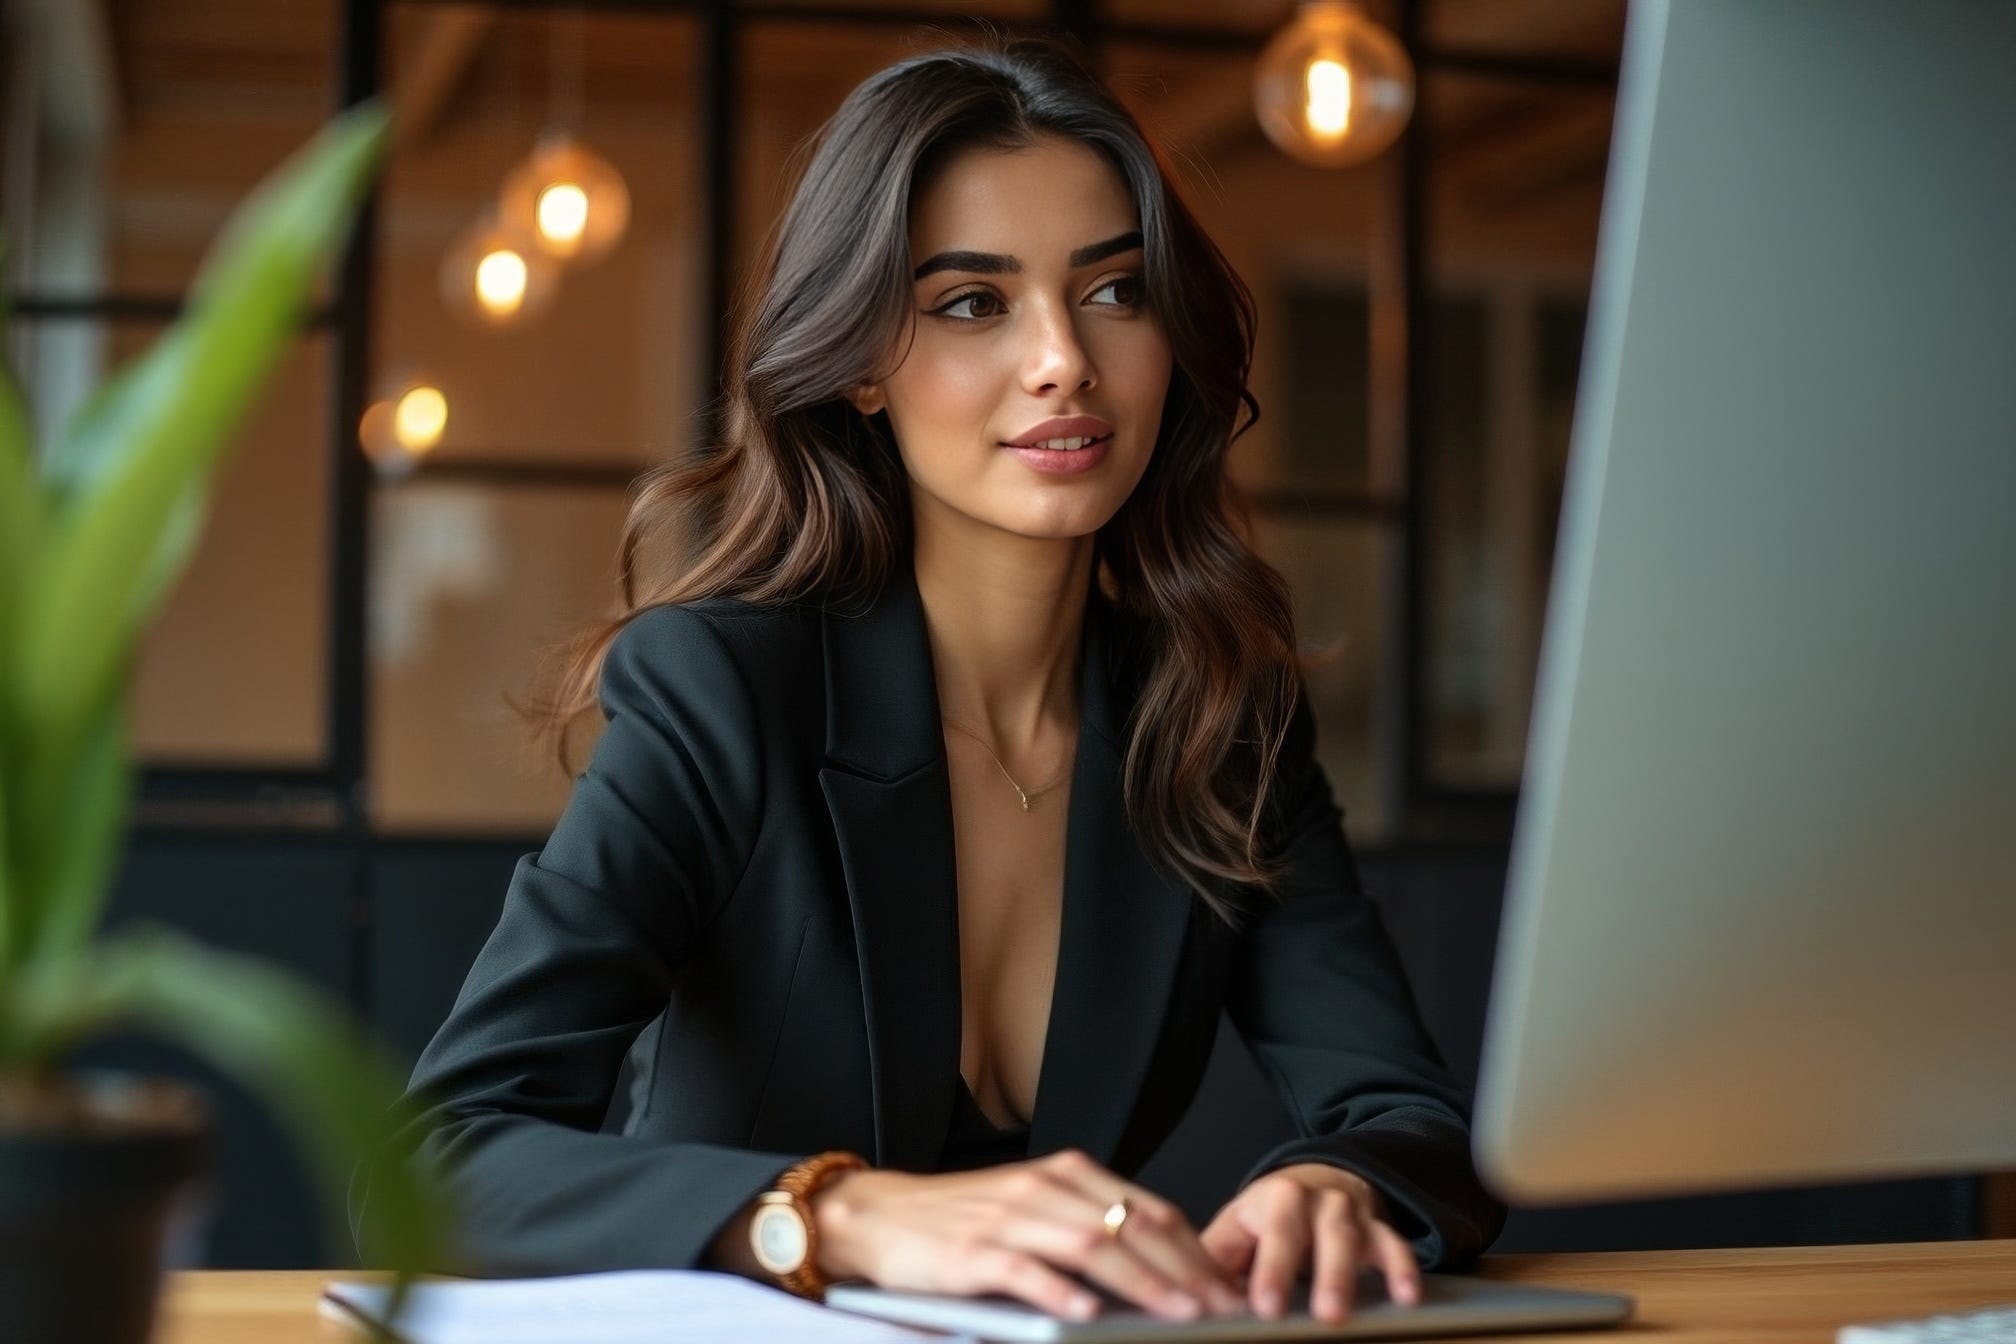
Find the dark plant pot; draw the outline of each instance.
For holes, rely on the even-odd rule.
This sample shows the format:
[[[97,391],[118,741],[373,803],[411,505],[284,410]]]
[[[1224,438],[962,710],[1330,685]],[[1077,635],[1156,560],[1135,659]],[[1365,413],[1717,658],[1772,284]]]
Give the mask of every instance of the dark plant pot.
[[[114,1074],[64,1074],[55,1086],[30,1087],[24,1079],[0,1077],[0,1332],[9,1344],[146,1344],[152,1333],[162,1276],[164,1240],[178,1200],[209,1167],[212,1125],[207,1108],[190,1088],[166,1080]]]

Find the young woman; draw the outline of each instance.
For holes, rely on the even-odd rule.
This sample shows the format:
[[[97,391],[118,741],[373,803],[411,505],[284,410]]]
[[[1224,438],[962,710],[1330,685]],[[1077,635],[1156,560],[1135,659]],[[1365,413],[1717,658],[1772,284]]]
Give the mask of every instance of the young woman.
[[[1418,1294],[1418,1268],[1464,1262],[1490,1244],[1504,1217],[1471,1168],[1464,1096],[1424,1031],[1385,932],[1358,886],[1303,694],[1285,585],[1246,544],[1224,474],[1226,448],[1251,420],[1251,296],[1184,207],[1139,127],[1066,49],[1025,39],[923,55],[879,72],[852,93],[818,138],[732,341],[722,441],[642,492],[623,538],[626,618],[582,640],[546,728],[599,700],[608,726],[544,850],[518,863],[499,922],[412,1080],[429,1109],[412,1137],[448,1166],[469,1218],[468,1270],[505,1275],[684,1265],[736,1269],[814,1296],[839,1276],[905,1289],[1011,1294],[1064,1316],[1093,1312],[1090,1283],[1170,1318],[1250,1309],[1271,1316],[1304,1270],[1318,1315],[1341,1319],[1358,1269],[1375,1268],[1402,1302]],[[1170,1203],[1127,1181],[1178,1122],[1198,1082],[1226,1010],[1299,1120],[1301,1137],[1264,1156],[1200,1233]],[[639,541],[683,527],[691,565],[640,599],[631,566]],[[628,1113],[609,1121],[622,1072]]]

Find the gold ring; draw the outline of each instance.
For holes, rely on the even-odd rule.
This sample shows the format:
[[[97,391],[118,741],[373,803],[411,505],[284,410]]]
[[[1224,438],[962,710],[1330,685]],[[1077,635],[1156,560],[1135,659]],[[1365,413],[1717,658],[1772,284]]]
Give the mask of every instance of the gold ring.
[[[1108,1238],[1117,1239],[1131,1212],[1131,1199],[1124,1197],[1106,1208],[1102,1221]]]

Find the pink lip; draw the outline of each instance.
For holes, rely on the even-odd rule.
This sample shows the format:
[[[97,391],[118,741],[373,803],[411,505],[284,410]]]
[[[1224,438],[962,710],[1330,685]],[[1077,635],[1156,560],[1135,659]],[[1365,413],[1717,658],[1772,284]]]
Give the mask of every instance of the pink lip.
[[[1045,419],[1002,445],[1009,447],[1023,447],[1048,439],[1075,437],[1097,438],[1112,435],[1114,428],[1112,424],[1096,416],[1079,415]]]
[[[1010,445],[1010,451],[1033,469],[1048,474],[1078,474],[1092,470],[1106,455],[1112,441],[1111,435],[1076,450],[1059,450],[1014,446]]]

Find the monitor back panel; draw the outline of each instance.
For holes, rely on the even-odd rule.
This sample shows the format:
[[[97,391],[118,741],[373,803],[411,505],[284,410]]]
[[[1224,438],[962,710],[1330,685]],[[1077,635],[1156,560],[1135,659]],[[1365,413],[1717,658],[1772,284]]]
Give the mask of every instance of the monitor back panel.
[[[1564,506],[1478,1099],[1476,1154],[1488,1179],[1519,1202],[1540,1203],[2016,1165],[2016,74],[2016,5],[1967,0],[1687,0],[1631,10]]]

